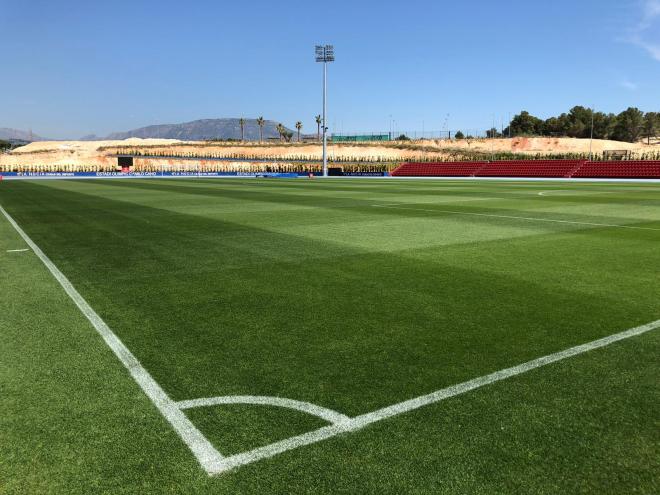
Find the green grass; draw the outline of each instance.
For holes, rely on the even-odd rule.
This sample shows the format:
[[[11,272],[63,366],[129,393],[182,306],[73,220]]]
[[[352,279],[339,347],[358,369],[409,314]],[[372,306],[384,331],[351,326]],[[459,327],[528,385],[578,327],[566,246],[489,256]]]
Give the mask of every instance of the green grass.
[[[0,183],[0,203],[61,270],[174,400],[225,395],[268,395],[307,401],[354,416],[660,318],[660,185],[444,181],[320,180],[202,180],[17,181]],[[655,331],[345,434],[210,478],[32,252],[7,253],[25,244],[8,223],[0,217],[0,281],[5,301],[0,317],[0,493],[657,493],[660,488],[660,432],[659,331]],[[186,414],[223,454],[237,453],[324,426],[323,420],[291,410],[263,406],[231,405],[189,410]]]

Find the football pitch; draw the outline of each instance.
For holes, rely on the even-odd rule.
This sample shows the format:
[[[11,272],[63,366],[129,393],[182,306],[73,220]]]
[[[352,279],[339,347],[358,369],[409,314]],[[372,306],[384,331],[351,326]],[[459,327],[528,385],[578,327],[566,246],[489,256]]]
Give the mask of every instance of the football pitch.
[[[14,181],[0,183],[0,494],[51,493],[351,493],[475,493],[659,493],[660,476],[660,184],[346,179],[125,179]]]

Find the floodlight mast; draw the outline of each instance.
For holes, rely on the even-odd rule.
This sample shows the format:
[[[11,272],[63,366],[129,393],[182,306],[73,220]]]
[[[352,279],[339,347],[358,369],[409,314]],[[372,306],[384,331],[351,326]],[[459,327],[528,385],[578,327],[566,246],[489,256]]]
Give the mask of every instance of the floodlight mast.
[[[323,146],[323,177],[328,177],[327,152],[327,132],[328,128],[326,124],[327,120],[326,116],[327,104],[326,100],[327,88],[327,63],[335,61],[334,53],[334,49],[333,45],[316,45],[315,50],[316,62],[323,62],[323,103],[322,116]]]

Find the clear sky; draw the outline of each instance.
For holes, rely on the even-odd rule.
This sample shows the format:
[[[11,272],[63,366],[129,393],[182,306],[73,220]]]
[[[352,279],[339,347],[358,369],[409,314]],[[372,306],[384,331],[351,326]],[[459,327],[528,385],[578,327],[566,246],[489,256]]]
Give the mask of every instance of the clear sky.
[[[388,130],[392,119],[397,130],[484,129],[523,109],[544,118],[579,104],[617,113],[632,105],[647,111],[660,111],[660,0],[444,1],[263,1],[259,0],[203,1],[104,1],[0,0],[0,127],[32,129],[34,133],[52,138],[76,138],[91,133],[101,135],[156,123],[176,123],[202,118],[263,116],[291,126],[300,119],[306,132],[315,131],[314,116],[321,111],[321,65],[314,62],[313,49],[316,43],[334,43],[337,60],[329,68],[329,125],[335,132]]]

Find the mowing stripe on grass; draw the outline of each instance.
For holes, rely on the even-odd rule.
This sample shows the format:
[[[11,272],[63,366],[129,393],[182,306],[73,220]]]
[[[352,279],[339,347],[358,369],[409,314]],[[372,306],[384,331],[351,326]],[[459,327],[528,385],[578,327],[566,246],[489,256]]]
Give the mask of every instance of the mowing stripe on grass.
[[[481,213],[457,211],[452,210],[430,209],[414,208],[398,206],[373,204],[372,207],[395,209],[417,211],[463,215],[499,218],[546,222],[581,225],[589,226],[606,227],[641,230],[660,231],[660,228],[645,227],[613,224],[574,221],[554,219],[531,217]]]
[[[396,416],[470,391],[496,382],[522,374],[538,368],[624,340],[660,328],[660,319],[656,321],[561,351],[538,358],[519,365],[501,370],[412,399],[355,417],[344,423],[328,426],[243,453],[225,458],[223,465],[215,474],[263,459],[272,457],[283,452],[331,438],[343,433],[355,431],[382,420]]]
[[[80,310],[90,322],[99,334],[126,368],[137,383],[190,449],[204,469],[210,474],[221,469],[223,462],[223,457],[193,424],[151,376],[136,358],[78,292],[66,277],[20,227],[1,205],[0,211],[47,268]]]

